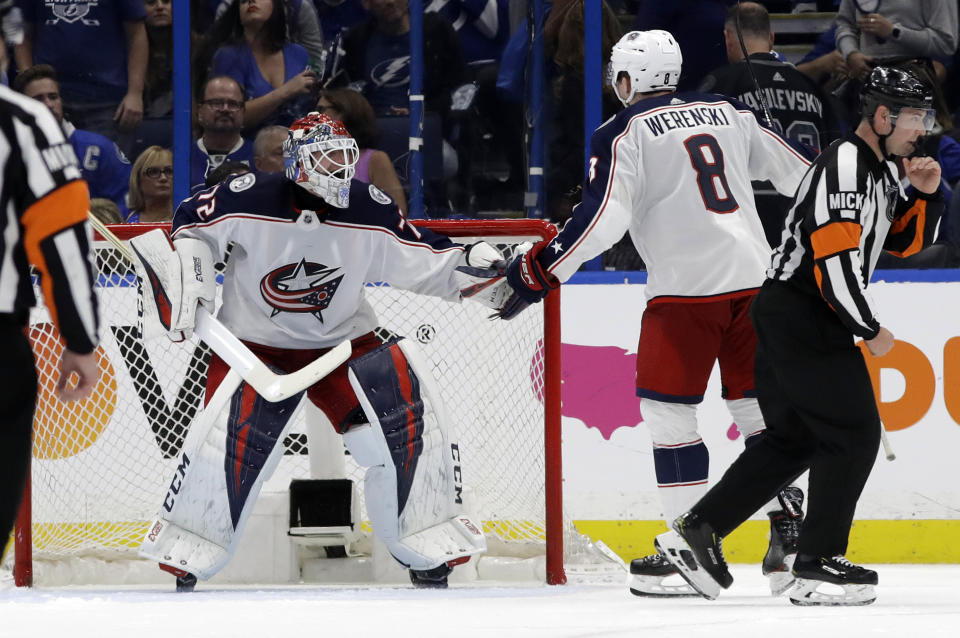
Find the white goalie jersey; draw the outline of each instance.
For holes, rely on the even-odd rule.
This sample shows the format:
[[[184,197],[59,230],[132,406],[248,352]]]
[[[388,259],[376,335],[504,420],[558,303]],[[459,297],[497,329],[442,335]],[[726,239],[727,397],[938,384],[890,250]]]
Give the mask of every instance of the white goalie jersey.
[[[369,332],[377,326],[376,317],[363,292],[366,283],[384,282],[408,290],[459,302],[460,289],[454,268],[462,262],[465,248],[427,230],[418,230],[402,217],[393,202],[374,186],[354,181],[348,209],[330,207],[280,175],[244,174],[186,200],[178,207],[173,224],[172,239],[193,238],[206,242],[215,256],[224,255],[229,244],[234,244],[224,280],[220,320],[240,339],[278,348],[305,349],[330,347]]]

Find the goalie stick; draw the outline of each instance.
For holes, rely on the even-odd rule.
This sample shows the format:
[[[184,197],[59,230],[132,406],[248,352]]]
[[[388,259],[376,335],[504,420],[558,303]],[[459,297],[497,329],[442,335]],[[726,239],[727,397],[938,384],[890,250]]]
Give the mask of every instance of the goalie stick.
[[[288,374],[278,374],[273,372],[255,355],[227,328],[203,306],[198,306],[196,313],[195,333],[219,356],[265,399],[274,402],[288,398],[300,392],[326,376],[350,357],[352,350],[350,341],[344,341],[303,368]],[[133,264],[134,257],[130,248],[97,218],[89,214],[89,220],[98,233],[121,253],[126,260]]]

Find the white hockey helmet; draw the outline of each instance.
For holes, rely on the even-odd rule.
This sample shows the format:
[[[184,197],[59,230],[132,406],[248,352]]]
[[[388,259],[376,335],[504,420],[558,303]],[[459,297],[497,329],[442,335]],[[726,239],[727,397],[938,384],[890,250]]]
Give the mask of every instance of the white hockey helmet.
[[[359,156],[358,146],[341,122],[316,112],[312,112],[291,124],[288,136],[282,146],[286,176],[300,186],[325,200],[328,204],[345,209],[349,204],[350,186]]]
[[[636,94],[675,89],[680,77],[682,57],[679,45],[669,32],[663,30],[629,31],[612,48],[609,66],[609,80],[622,103],[627,106]],[[616,91],[617,79],[623,71],[629,75],[631,83],[631,94],[625,98]]]

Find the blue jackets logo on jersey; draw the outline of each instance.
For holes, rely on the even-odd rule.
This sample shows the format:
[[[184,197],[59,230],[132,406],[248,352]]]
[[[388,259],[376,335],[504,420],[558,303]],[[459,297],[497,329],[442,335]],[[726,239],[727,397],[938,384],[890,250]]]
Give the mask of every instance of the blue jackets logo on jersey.
[[[334,278],[330,278],[340,267],[329,268],[323,265],[301,259],[299,263],[284,265],[267,274],[261,281],[260,290],[262,297],[273,309],[271,317],[275,316],[281,312],[310,313],[323,322],[321,311],[328,307],[344,275]]]

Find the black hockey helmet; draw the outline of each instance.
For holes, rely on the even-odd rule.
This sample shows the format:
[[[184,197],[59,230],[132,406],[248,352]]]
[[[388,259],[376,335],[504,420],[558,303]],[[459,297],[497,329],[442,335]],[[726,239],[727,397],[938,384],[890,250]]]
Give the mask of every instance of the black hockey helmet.
[[[898,115],[901,108],[913,108],[926,111],[924,123],[928,132],[935,122],[935,112],[933,108],[933,90],[915,74],[908,70],[893,67],[879,66],[873,69],[865,81],[861,90],[861,114],[871,121],[878,105],[886,105],[894,116]]]

